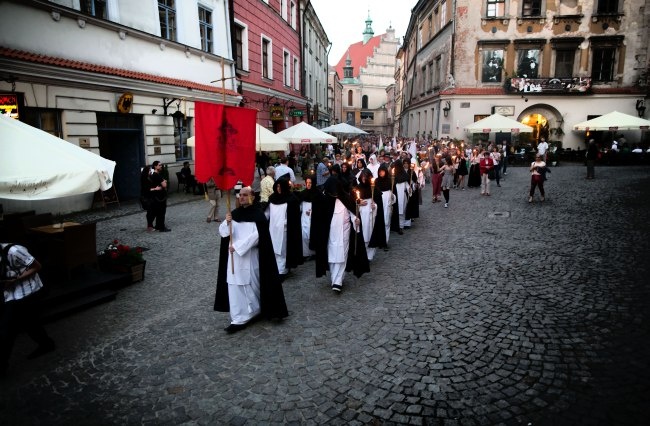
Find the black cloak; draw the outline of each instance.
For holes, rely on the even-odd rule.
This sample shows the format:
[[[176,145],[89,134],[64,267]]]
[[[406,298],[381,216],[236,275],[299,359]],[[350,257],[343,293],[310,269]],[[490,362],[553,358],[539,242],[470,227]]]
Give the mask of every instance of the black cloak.
[[[409,175],[412,189],[412,193],[408,200],[405,211],[405,219],[414,219],[419,218],[419,207],[420,201],[419,186],[417,178],[417,174],[414,170],[408,169],[407,174]]]
[[[329,177],[324,186],[324,193],[312,206],[312,224],[310,236],[310,248],[316,252],[316,277],[324,276],[329,269],[327,246],[335,204],[338,198],[351,212],[356,212],[355,200],[345,191],[343,182],[335,175]],[[370,270],[362,232],[355,233],[353,224],[350,229],[350,236],[346,271],[353,271],[355,276],[360,277]],[[357,239],[355,256],[355,238]]]
[[[284,318],[288,316],[288,312],[285,300],[271,241],[268,222],[264,214],[256,205],[248,207],[239,207],[232,211],[232,219],[237,222],[255,222],[259,238],[258,246],[260,274],[260,296],[261,314],[267,318]],[[226,268],[230,267],[229,261],[229,237],[221,238],[216,293],[214,307],[214,311],[226,312],[230,311]]]
[[[393,163],[395,180],[395,185],[393,189],[393,193],[395,196],[395,202],[393,205],[393,211],[391,219],[391,231],[399,231],[399,217],[397,189],[397,184],[405,182],[408,183],[409,179],[409,176],[404,167],[402,160],[398,159]],[[406,216],[406,208],[405,210],[405,218]],[[407,205],[408,207],[408,200]]]
[[[286,266],[288,269],[295,268],[303,263],[302,246],[302,237],[300,211],[300,202],[297,196],[292,193],[287,179],[280,178],[274,184],[274,193],[269,196],[269,204],[287,204],[287,245]],[[281,188],[281,193],[276,192],[278,183]]]

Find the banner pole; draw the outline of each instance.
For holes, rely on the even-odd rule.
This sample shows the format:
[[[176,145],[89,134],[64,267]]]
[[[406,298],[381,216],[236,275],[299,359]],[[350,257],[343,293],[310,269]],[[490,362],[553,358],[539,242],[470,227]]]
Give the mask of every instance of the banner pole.
[[[233,245],[232,244],[232,218],[229,224],[229,249],[232,249]],[[230,191],[231,190],[228,190],[227,193],[227,201],[226,199],[228,213],[231,213]],[[231,261],[231,271],[233,275],[234,273],[234,256],[233,256],[231,251],[229,250],[230,257]]]
[[[223,56],[221,59],[221,69],[222,75],[221,79],[222,85],[223,103],[225,106],[226,102],[225,81],[226,80],[225,75],[225,66]]]

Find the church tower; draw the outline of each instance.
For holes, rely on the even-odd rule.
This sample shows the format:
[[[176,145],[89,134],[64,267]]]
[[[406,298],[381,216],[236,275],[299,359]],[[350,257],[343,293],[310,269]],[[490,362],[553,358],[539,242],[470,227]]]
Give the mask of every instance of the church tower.
[[[364,46],[374,35],[374,32],[372,28],[372,21],[368,11],[368,17],[365,22],[366,23],[366,27],[364,31],[363,32],[363,42]]]

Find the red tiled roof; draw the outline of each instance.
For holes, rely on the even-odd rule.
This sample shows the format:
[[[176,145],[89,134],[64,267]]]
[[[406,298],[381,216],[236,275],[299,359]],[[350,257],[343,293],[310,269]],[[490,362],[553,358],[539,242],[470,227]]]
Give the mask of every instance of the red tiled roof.
[[[353,69],[353,76],[358,77],[360,73],[360,66],[366,66],[368,57],[372,57],[374,48],[379,46],[383,34],[372,37],[366,44],[361,41],[350,45],[337,64],[335,68],[338,73],[340,78],[342,79],[344,75],[343,69],[349,52]]]
[[[49,56],[11,49],[0,46],[0,57],[2,57],[64,68],[74,69],[101,74],[118,76],[132,79],[152,82],[202,91],[223,94],[222,88],[181,79],[167,77],[117,68]],[[239,94],[230,90],[225,90],[226,94],[234,96],[239,96]]]
[[[443,95],[497,95],[506,94],[505,90],[501,87],[470,88],[464,88],[454,88],[445,90],[440,93]]]

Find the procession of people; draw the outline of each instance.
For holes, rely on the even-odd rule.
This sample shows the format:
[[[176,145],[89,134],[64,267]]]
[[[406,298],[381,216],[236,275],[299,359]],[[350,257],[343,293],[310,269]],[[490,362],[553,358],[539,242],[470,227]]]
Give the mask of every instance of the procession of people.
[[[237,197],[237,208],[226,214],[218,233],[222,237],[215,310],[229,312],[231,323],[224,329],[229,333],[238,332],[259,318],[282,319],[288,315],[282,288],[283,282],[290,280],[292,268],[313,268],[316,278],[327,276],[333,294],[342,294],[347,273],[351,273],[358,278],[371,271],[372,262],[377,261],[380,251],[390,251],[389,241],[393,232],[399,235],[416,226],[423,201],[423,192],[428,181],[432,186],[431,202],[438,202],[442,191],[445,209],[451,206],[451,190],[479,187],[481,195],[490,196],[490,181],[499,180],[502,147],[489,142],[471,147],[463,142],[456,144],[446,141],[391,140],[385,145],[379,140],[369,138],[362,141],[346,142],[329,150],[310,152],[303,149],[301,167],[288,170],[287,158],[282,158],[277,166],[256,167],[256,174],[265,169],[265,177],[261,177],[261,194],[250,187],[241,188]],[[295,183],[296,173],[302,174],[305,186]]]

